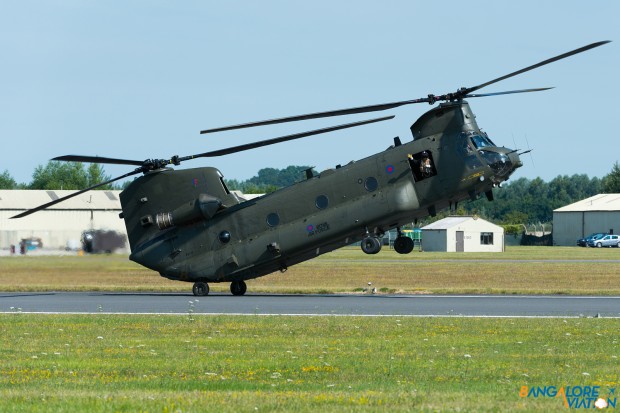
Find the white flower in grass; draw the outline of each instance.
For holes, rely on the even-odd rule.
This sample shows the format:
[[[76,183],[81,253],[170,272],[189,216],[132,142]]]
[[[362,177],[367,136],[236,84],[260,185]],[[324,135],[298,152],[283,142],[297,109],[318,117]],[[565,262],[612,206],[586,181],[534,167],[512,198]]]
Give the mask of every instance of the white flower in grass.
[[[594,404],[596,408],[601,409],[608,407],[608,404],[606,400],[602,398],[598,398]]]

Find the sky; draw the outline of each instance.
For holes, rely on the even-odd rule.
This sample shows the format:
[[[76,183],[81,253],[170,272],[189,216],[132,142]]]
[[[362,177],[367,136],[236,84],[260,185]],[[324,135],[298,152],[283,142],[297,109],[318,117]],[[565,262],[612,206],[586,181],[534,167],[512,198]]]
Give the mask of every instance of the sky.
[[[618,125],[620,86],[620,2],[616,0],[514,1],[322,1],[128,1],[118,2],[79,0],[34,1],[0,1],[0,141],[3,147],[0,173],[6,170],[20,183],[30,183],[35,168],[62,154],[92,155],[139,160],[196,154],[293,133],[382,116],[396,115],[392,120],[230,155],[184,162],[180,168],[215,166],[229,179],[247,180],[264,167],[284,168],[289,165],[313,165],[318,171],[384,151],[398,135],[404,143],[411,140],[410,125],[430,107],[424,103],[386,111],[204,135],[198,133],[202,129],[278,117],[419,98],[451,92],[463,86],[473,86],[568,51],[601,40],[613,40],[609,44],[484,88],[479,93],[539,87],[556,87],[546,92],[469,99],[479,125],[498,146],[533,150],[513,176],[549,180],[559,175],[585,174],[603,178],[620,158]],[[105,165],[107,175],[118,176],[130,171],[132,166]]]

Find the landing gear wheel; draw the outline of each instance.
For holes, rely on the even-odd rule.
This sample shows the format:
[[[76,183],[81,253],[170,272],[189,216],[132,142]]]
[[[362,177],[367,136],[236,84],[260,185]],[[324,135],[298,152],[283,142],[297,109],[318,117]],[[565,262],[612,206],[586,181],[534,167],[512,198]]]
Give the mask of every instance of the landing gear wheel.
[[[195,282],[193,286],[192,291],[195,297],[196,296],[205,296],[209,294],[209,287],[207,283],[201,282]]]
[[[402,254],[406,254],[411,253],[414,247],[414,243],[412,239],[408,237],[404,236],[401,236],[396,238],[394,242],[394,249],[397,253]]]
[[[367,254],[377,254],[381,249],[381,240],[377,237],[372,236],[368,236],[361,241],[361,249]]]
[[[233,281],[230,286],[230,290],[233,295],[236,296],[241,296],[245,294],[247,290],[246,282],[242,281]]]

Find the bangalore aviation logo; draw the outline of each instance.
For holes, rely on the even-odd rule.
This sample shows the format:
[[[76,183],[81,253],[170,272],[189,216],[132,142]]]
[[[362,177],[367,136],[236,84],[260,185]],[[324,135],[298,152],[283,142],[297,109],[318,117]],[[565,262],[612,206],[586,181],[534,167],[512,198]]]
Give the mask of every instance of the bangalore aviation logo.
[[[563,403],[566,408],[575,409],[599,409],[616,408],[617,403],[617,399],[615,395],[616,388],[607,388],[607,391],[602,391],[600,386],[559,386],[522,386],[519,393],[521,398],[559,398]]]

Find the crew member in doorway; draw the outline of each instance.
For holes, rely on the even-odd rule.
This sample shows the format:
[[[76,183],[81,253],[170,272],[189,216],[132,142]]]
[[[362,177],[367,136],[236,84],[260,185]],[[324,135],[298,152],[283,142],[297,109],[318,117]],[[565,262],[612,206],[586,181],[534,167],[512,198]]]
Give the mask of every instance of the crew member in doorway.
[[[426,151],[422,152],[422,156],[420,164],[420,170],[421,174],[425,177],[427,177],[431,176],[432,172],[431,162],[428,154]]]

